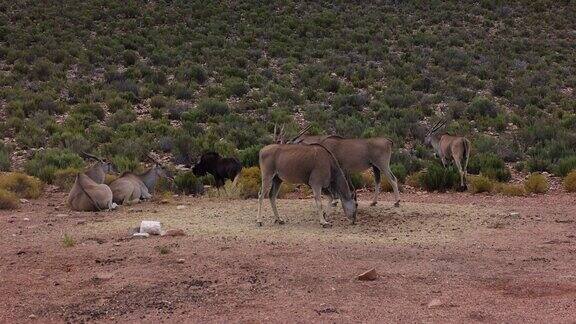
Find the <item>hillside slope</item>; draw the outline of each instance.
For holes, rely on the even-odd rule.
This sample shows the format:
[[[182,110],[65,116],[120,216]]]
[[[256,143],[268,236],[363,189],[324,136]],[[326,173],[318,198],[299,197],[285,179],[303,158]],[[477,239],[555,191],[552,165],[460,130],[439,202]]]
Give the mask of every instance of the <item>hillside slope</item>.
[[[76,159],[70,152],[90,151],[111,157],[121,169],[131,169],[150,150],[170,153],[176,163],[190,162],[206,149],[239,156],[246,165],[256,164],[259,147],[270,142],[274,123],[286,123],[288,135],[295,134],[303,123],[313,123],[312,133],[336,133],[348,137],[388,136],[400,150],[393,159],[410,173],[424,166],[421,160],[430,158],[430,150],[420,143],[425,126],[441,118],[451,118],[449,132],[471,137],[476,157],[485,158],[491,154],[516,165],[517,170],[544,170],[563,175],[576,165],[576,6],[573,1],[506,2],[502,1],[460,2],[369,2],[289,1],[265,3],[258,1],[95,1],[85,2],[65,0],[57,2],[14,1],[0,3],[0,116],[5,120],[0,126],[5,141],[0,147],[0,168],[10,168],[9,155],[17,168],[38,148],[53,147],[52,156]],[[56,168],[68,166],[66,161],[58,161]]]

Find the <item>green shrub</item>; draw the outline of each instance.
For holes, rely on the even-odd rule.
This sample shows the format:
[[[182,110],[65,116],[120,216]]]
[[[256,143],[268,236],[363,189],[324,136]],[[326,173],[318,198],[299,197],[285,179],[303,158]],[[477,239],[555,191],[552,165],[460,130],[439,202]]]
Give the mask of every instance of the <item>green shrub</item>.
[[[43,184],[39,179],[29,176],[25,174],[16,172],[2,172],[0,175],[0,189],[9,191],[21,198],[34,199],[38,198],[42,194]]]
[[[576,192],[576,170],[573,170],[565,177],[563,182],[564,188],[567,192]]]
[[[9,171],[11,166],[10,155],[10,151],[1,141],[0,144],[0,171]]]
[[[428,191],[438,191],[442,192],[456,188],[456,186],[460,184],[460,177],[457,171],[452,167],[446,168],[436,163],[431,163],[426,170],[420,177],[420,183],[422,187]]]
[[[185,172],[179,174],[175,176],[174,180],[174,184],[177,191],[178,192],[189,195],[189,194],[198,195],[204,193],[204,188],[202,180],[194,175],[192,172]]]
[[[503,160],[494,154],[490,153],[486,153],[482,154],[478,154],[471,156],[468,166],[468,172],[474,174],[481,174],[491,179],[504,182],[510,180],[511,176],[510,170],[508,169]]]
[[[486,117],[491,117],[493,118],[497,116],[498,110],[495,104],[489,99],[485,97],[476,97],[472,102],[468,108],[467,113],[471,118]]]
[[[505,184],[500,184],[496,187],[496,191],[506,196],[524,196],[526,195],[526,191],[524,187],[525,186],[519,185],[507,184],[503,183]]]
[[[545,176],[539,173],[533,173],[528,176],[524,183],[524,187],[528,193],[545,193],[549,190],[549,185],[547,180]]]
[[[25,164],[25,169],[27,173],[37,177],[47,183],[53,183],[55,171],[70,168],[83,168],[84,162],[80,156],[67,150],[57,149],[45,149],[47,150],[37,152],[32,159]]]
[[[259,151],[262,149],[263,145],[253,145],[243,150],[239,150],[239,159],[241,163],[244,167],[248,167],[257,166],[259,165]]]
[[[249,89],[250,89],[247,83],[242,80],[243,79],[237,78],[231,78],[226,80],[225,80],[223,84],[226,91],[229,96],[241,97],[248,93]]]
[[[241,197],[246,199],[249,198],[258,198],[258,196],[261,184],[261,173],[259,167],[252,167],[248,168],[243,168],[237,183],[240,189]]]
[[[554,170],[556,175],[564,177],[571,172],[571,171],[576,170],[576,154],[575,156],[571,156],[563,158],[558,161],[557,165]]]
[[[0,210],[15,209],[17,208],[19,204],[19,200],[17,196],[13,193],[4,189],[0,189]]]
[[[221,102],[216,100],[210,99],[205,99],[200,102],[198,108],[202,113],[209,116],[224,115],[228,114],[230,110],[228,106],[225,102]]]
[[[491,192],[494,188],[494,184],[490,178],[483,176],[479,175],[481,176],[469,176],[467,180],[470,187],[471,192],[474,193]]]
[[[128,171],[133,172],[137,171],[139,167],[139,161],[136,159],[121,155],[117,155],[112,158],[112,162],[118,172],[121,173]]]

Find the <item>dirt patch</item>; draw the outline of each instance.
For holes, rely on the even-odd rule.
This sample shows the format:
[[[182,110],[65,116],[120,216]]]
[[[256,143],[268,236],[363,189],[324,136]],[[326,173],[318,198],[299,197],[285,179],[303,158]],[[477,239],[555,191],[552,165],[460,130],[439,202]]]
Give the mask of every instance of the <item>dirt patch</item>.
[[[289,221],[283,226],[273,224],[269,203],[264,208],[264,227],[255,227],[257,201],[204,198],[178,198],[171,204],[144,203],[137,206],[139,213],[124,207],[109,213],[76,213],[63,208],[64,194],[52,192],[14,212],[0,212],[0,251],[2,280],[0,295],[12,297],[0,299],[0,321],[15,322],[36,318],[43,322],[126,321],[135,322],[178,321],[254,322],[271,321],[287,322],[297,318],[303,321],[350,322],[384,320],[394,322],[493,322],[564,321],[573,319],[576,282],[572,267],[575,262],[576,209],[572,196],[564,195],[521,199],[462,194],[404,194],[401,207],[392,207],[391,196],[384,194],[379,205],[370,208],[368,200],[361,200],[357,225],[350,225],[338,206],[331,217],[334,227],[325,229],[318,224],[312,199],[279,200],[278,210]],[[166,229],[182,229],[187,236],[133,238],[129,232],[143,220],[160,220]],[[375,281],[358,281],[356,275],[373,268],[380,274]]]

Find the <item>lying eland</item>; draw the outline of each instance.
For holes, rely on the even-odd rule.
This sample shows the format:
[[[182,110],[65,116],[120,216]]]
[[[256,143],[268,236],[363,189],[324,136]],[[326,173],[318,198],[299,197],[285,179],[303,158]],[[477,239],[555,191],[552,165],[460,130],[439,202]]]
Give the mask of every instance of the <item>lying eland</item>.
[[[425,144],[432,146],[437,156],[439,156],[444,167],[448,165],[449,161],[446,160],[451,157],[459,172],[461,181],[461,187],[466,189],[467,165],[469,160],[470,150],[470,141],[464,137],[458,136],[452,136],[445,133],[440,133],[439,130],[448,122],[441,120],[430,129],[425,138]]]
[[[129,204],[136,203],[142,200],[151,198],[159,178],[173,179],[172,177],[163,165],[157,160],[150,155],[149,156],[155,163],[152,167],[143,173],[138,175],[131,172],[125,172],[117,179],[113,181],[110,185],[113,195],[113,201],[118,204]]]
[[[351,192],[344,173],[340,167],[337,160],[327,148],[320,144],[304,145],[280,144],[272,144],[261,149],[259,155],[259,163],[261,171],[262,183],[259,195],[259,206],[257,220],[257,225],[262,226],[261,213],[263,200],[265,196],[269,197],[275,218],[275,222],[281,224],[285,222],[278,214],[276,203],[276,199],[282,182],[285,181],[296,184],[300,183],[307,184],[312,188],[320,223],[324,228],[331,225],[326,220],[321,198],[322,188],[327,189],[341,200],[343,209],[347,217],[354,223],[356,219],[357,204],[355,194]]]
[[[390,162],[393,144],[391,140],[384,138],[348,139],[333,135],[323,136],[300,136],[292,142],[296,143],[311,144],[320,143],[333,153],[342,169],[348,174],[358,172],[362,172],[370,168],[373,170],[375,181],[375,193],[371,205],[373,206],[377,204],[380,189],[381,177],[382,171],[392,186],[395,198],[395,206],[399,206],[400,201],[397,180],[390,168]]]
[[[89,168],[89,169],[85,171],[85,174],[95,182],[99,184],[104,183],[106,173],[114,172],[112,164],[105,159],[95,156],[85,152],[82,152],[83,155],[89,158],[96,160],[96,163]]]
[[[110,210],[116,208],[117,205],[113,202],[113,195],[111,190],[106,184],[99,184],[92,180],[90,177],[83,173],[79,173],[71,190],[68,197],[68,203],[71,209],[77,211],[95,211]]]

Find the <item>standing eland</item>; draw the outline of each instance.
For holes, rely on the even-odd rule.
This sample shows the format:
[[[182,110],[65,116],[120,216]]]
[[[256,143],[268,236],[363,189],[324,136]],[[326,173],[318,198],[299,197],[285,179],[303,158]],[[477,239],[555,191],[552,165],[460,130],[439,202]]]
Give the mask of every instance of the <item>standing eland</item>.
[[[444,167],[448,166],[449,161],[446,160],[451,157],[459,172],[461,183],[461,188],[466,188],[467,167],[470,153],[470,141],[464,137],[458,136],[454,136],[438,132],[442,127],[446,125],[447,121],[445,120],[441,120],[430,129],[425,138],[425,144],[432,146],[435,152],[440,159]]]
[[[259,204],[257,220],[257,225],[262,226],[261,214],[263,200],[265,196],[269,197],[274,214],[276,223],[281,224],[286,223],[278,214],[276,203],[276,199],[282,182],[285,181],[296,184],[300,183],[307,184],[312,188],[320,223],[324,228],[332,225],[326,220],[321,198],[323,188],[328,189],[332,193],[340,198],[344,212],[350,221],[354,224],[356,219],[357,205],[355,194],[351,192],[344,173],[340,167],[337,160],[329,150],[321,144],[304,145],[282,144],[271,144],[261,149],[259,155],[259,163],[261,171],[262,183],[259,195]]]

